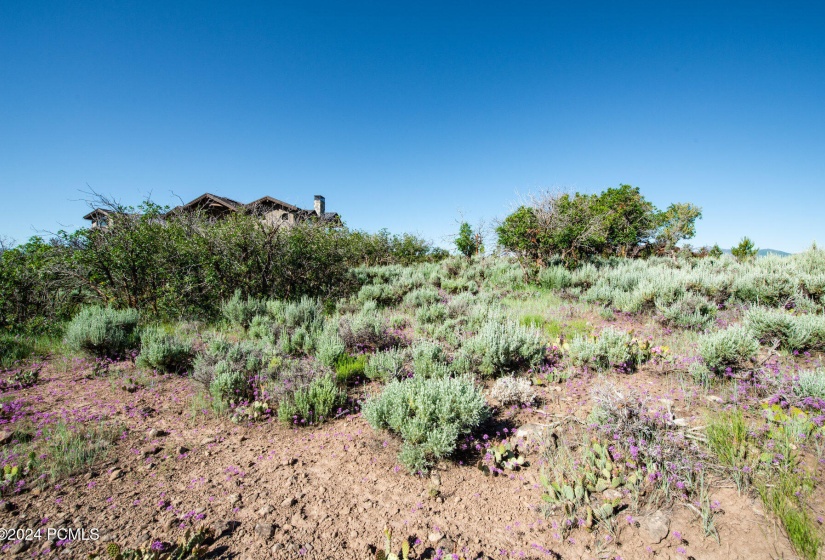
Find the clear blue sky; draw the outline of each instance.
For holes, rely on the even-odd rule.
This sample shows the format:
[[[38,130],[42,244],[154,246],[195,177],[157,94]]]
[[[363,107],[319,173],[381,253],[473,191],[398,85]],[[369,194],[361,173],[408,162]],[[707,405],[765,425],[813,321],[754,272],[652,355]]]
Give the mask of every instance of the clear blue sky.
[[[246,202],[266,194],[309,208],[316,193],[326,195],[328,211],[338,211],[352,228],[415,232],[444,245],[461,212],[473,223],[505,216],[521,194],[544,187],[563,187],[593,193],[621,183],[633,184],[660,208],[674,201],[691,201],[705,209],[694,244],[732,245],[747,234],[760,246],[799,252],[815,240],[825,244],[825,4],[730,2],[373,2],[49,2],[0,0],[0,234],[22,241],[37,231],[81,227],[86,186],[134,205],[147,195],[169,205],[209,191]]]

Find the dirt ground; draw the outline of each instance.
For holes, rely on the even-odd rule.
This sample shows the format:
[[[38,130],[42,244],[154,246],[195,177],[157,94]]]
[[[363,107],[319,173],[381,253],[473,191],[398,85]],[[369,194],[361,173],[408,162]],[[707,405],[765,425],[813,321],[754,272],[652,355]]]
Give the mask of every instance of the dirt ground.
[[[42,538],[29,541],[6,541],[2,548],[4,558],[51,556],[82,559],[111,540],[125,546],[145,545],[154,540],[177,541],[188,527],[211,526],[219,533],[207,558],[362,559],[374,557],[374,547],[383,545],[383,527],[392,527],[396,550],[402,539],[410,539],[414,558],[490,558],[746,559],[797,558],[779,525],[764,514],[759,498],[738,495],[735,488],[715,486],[711,497],[721,504],[716,520],[719,538],[705,537],[696,514],[683,504],[661,511],[670,524],[666,536],[658,543],[646,530],[646,517],[619,512],[612,536],[598,538],[581,528],[562,540],[557,519],[546,518],[540,510],[538,450],[527,457],[534,464],[508,476],[488,477],[475,466],[474,441],[455,463],[442,463],[436,473],[441,481],[411,476],[397,463],[398,441],[390,435],[374,432],[356,411],[319,427],[289,429],[273,420],[246,425],[202,415],[193,421],[190,404],[195,388],[190,380],[172,376],[156,377],[151,386],[127,393],[106,377],[88,377],[88,367],[58,368],[48,364],[36,386],[18,392],[29,408],[25,414],[41,425],[61,418],[71,421],[92,421],[99,417],[122,422],[128,432],[91,472],[8,497],[0,510],[0,528],[41,530]],[[589,410],[589,379],[578,378],[563,384],[538,388],[543,398],[541,408],[499,410],[487,433],[492,438],[505,437],[523,424],[559,424],[584,418]],[[657,398],[673,398],[675,413],[694,425],[701,423],[701,407],[720,406],[712,402],[694,403],[690,410],[681,409],[681,396],[653,370],[615,378],[621,383],[631,384]],[[97,541],[47,539],[48,528],[96,529]],[[352,389],[351,396],[358,399],[375,388],[368,386]]]

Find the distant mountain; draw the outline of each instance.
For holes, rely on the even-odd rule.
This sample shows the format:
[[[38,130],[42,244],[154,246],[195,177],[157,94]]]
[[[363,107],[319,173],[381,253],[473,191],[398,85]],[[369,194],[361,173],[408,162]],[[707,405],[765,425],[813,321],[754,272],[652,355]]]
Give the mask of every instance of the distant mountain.
[[[759,249],[757,256],[766,256],[770,254],[781,256],[789,256],[793,254],[784,251],[772,249]],[[731,249],[723,249],[723,253],[727,254],[731,254]]]

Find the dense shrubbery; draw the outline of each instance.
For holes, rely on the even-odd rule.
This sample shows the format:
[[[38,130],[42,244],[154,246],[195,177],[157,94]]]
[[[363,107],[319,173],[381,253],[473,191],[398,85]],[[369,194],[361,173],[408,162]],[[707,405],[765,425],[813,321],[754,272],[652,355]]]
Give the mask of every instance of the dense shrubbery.
[[[744,327],[739,325],[702,336],[699,342],[699,350],[705,366],[710,370],[719,374],[724,373],[727,368],[733,370],[738,369],[746,365],[747,361],[755,358],[759,348],[759,341]]]
[[[632,371],[639,365],[647,361],[650,357],[649,343],[645,342],[640,343],[628,333],[608,326],[598,336],[590,337],[577,336],[569,343],[569,354],[572,362],[576,365],[587,365],[592,366],[599,370],[617,368],[627,371]]]
[[[546,348],[541,333],[534,328],[526,327],[512,321],[490,321],[485,324],[474,337],[466,341],[457,360],[456,367],[464,371],[479,371],[488,376],[497,376],[507,372],[538,365],[544,357]]]
[[[291,395],[280,401],[278,409],[278,416],[281,421],[298,425],[313,425],[329,420],[346,401],[346,393],[338,388],[331,376],[318,377],[310,382],[308,386],[300,388]]]
[[[744,324],[753,335],[761,341],[767,343],[777,342],[782,349],[790,351],[796,350],[801,351],[812,349],[820,350],[825,349],[825,317],[810,315],[795,315],[783,310],[756,307],[749,310],[746,314]]]
[[[213,319],[219,315],[221,302],[230,298],[237,289],[243,297],[296,299],[305,295],[327,298],[348,294],[357,286],[349,270],[354,266],[398,263],[407,264],[443,258],[444,252],[411,235],[395,236],[383,231],[375,235],[307,221],[292,227],[273,228],[260,221],[255,215],[238,212],[217,221],[196,212],[166,214],[166,209],[147,201],[138,209],[111,207],[108,228],[83,229],[71,234],[62,232],[48,243],[36,238],[24,245],[0,251],[0,328],[41,330],[70,317],[81,303],[102,303],[138,309],[146,316],[169,320],[184,317]],[[248,326],[250,309],[242,307],[226,311],[244,326]]]
[[[73,350],[85,352],[98,357],[122,357],[126,352],[138,348],[139,339],[137,329],[139,314],[135,309],[118,310],[93,306],[84,308],[71,320],[66,330],[66,345]]]
[[[254,341],[232,342],[223,337],[216,337],[208,343],[205,349],[197,355],[194,361],[193,378],[207,388],[216,403],[226,404],[249,400],[253,397],[254,380],[263,372],[265,362],[271,350]]]
[[[194,354],[193,344],[174,333],[159,326],[151,326],[144,329],[141,333],[141,349],[136,361],[137,366],[151,368],[163,372],[185,372],[191,367]]]
[[[400,435],[404,442],[399,459],[412,472],[426,472],[435,460],[445,458],[454,452],[459,437],[478,427],[490,414],[482,393],[476,386],[472,378],[467,376],[455,378],[446,377],[426,379],[417,375],[409,380],[388,382],[381,394],[367,401],[363,408],[363,414],[373,428],[389,430]]]

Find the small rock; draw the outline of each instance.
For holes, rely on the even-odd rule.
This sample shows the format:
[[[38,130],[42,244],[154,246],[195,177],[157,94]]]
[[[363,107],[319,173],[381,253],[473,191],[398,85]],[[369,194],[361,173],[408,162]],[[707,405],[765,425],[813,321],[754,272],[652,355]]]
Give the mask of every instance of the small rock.
[[[123,473],[121,469],[114,469],[109,475],[109,481],[113,481],[121,477]]]
[[[657,544],[666,538],[669,533],[670,521],[669,517],[660,510],[657,510],[656,512],[640,520],[640,527],[642,536],[651,544]]]
[[[139,545],[151,539],[151,535],[147,532],[140,533],[136,540],[137,544]]]
[[[276,544],[272,546],[271,551],[274,553],[276,553],[280,551],[284,548],[284,545],[281,543],[276,543]]]
[[[516,438],[521,438],[530,441],[539,441],[547,435],[548,430],[546,426],[542,426],[534,423],[528,423],[519,428],[516,432]]]
[[[177,452],[180,456],[181,455],[188,453],[190,450],[190,449],[184,446],[178,446],[177,448]]]
[[[709,395],[705,396],[706,400],[717,403],[721,404],[724,400],[720,397],[715,395]]]
[[[349,537],[352,539],[354,539],[358,537],[358,531],[357,531],[353,529],[349,533]]]
[[[214,437],[206,437],[201,440],[201,445],[206,445],[214,443],[216,441]]]
[[[307,552],[312,552],[313,548],[313,547],[311,544],[307,543],[302,548]]]
[[[8,443],[12,440],[12,435],[14,434],[10,431],[6,430],[2,430],[1,432],[0,430],[0,445],[4,445]]]
[[[441,533],[435,532],[428,534],[428,541],[435,544],[439,542],[445,536]]]
[[[434,472],[431,476],[431,481],[433,486],[437,488],[441,485],[441,478],[439,474]]]
[[[284,507],[290,507],[296,504],[297,504],[297,500],[293,497],[288,497],[281,502],[281,506]]]
[[[165,437],[169,433],[161,429],[153,428],[147,432],[148,437],[151,438]]]
[[[682,418],[676,418],[671,422],[675,425],[681,427],[685,427],[689,425],[689,423],[686,419]]]
[[[271,524],[265,524],[259,523],[255,525],[254,530],[257,535],[264,539],[268,539],[272,537],[275,531],[275,527]]]
[[[259,516],[265,516],[271,513],[273,510],[272,506],[269,505],[265,505],[257,512]]]
[[[454,549],[454,544],[450,540],[446,538],[442,538],[438,543],[436,548],[442,550],[446,552],[452,552]]]
[[[231,528],[230,523],[226,521],[216,521],[211,525],[211,529],[214,531],[216,539],[224,534],[229,532]]]
[[[234,505],[240,502],[241,500],[241,495],[239,494],[230,494],[227,498],[229,502],[230,505]]]
[[[158,453],[163,449],[159,446],[147,446],[141,450],[143,457],[147,457]]]
[[[602,492],[603,499],[611,501],[623,498],[621,492],[615,489],[609,488]]]

